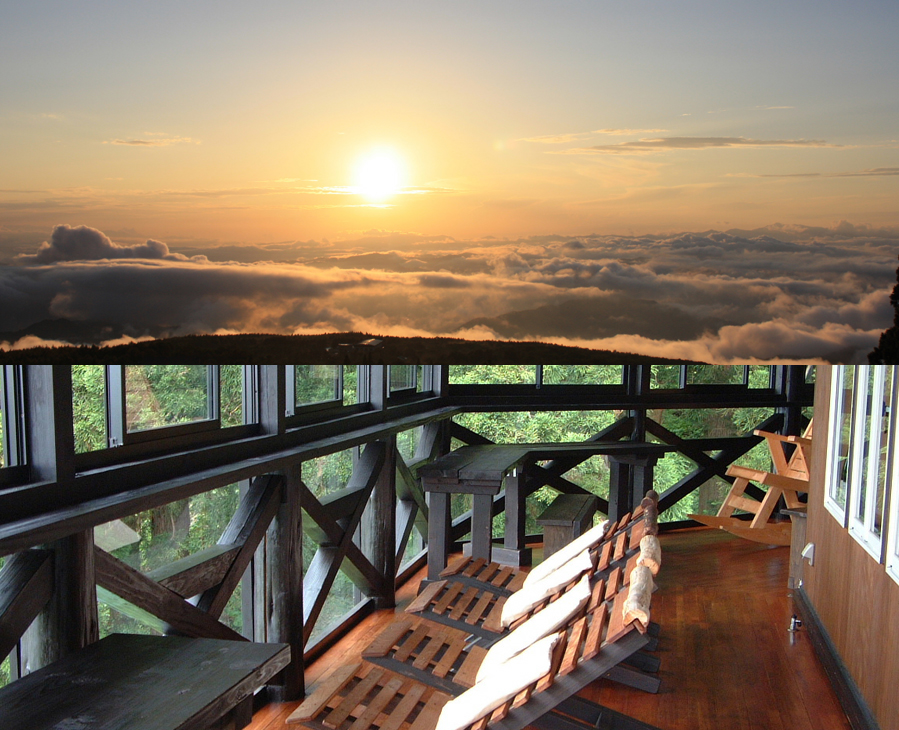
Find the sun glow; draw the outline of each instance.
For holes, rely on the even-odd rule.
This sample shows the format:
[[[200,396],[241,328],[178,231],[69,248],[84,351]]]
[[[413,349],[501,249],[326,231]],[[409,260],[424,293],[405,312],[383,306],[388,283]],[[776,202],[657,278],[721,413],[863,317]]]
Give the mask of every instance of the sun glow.
[[[398,193],[403,186],[404,171],[401,159],[391,150],[378,150],[361,159],[356,167],[355,176],[355,190],[370,200],[382,200]]]

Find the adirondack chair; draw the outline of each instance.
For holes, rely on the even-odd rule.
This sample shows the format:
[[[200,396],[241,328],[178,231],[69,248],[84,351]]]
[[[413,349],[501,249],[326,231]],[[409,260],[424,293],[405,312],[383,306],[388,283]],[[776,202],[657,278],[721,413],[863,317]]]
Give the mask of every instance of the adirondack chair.
[[[562,564],[573,555],[588,549],[592,562],[592,572],[595,577],[606,577],[617,567],[624,567],[629,560],[635,560],[639,553],[641,540],[644,536],[657,534],[657,493],[651,492],[633,514],[624,515],[616,524],[602,530],[594,527],[595,539],[588,533],[553,555],[545,564],[534,568],[530,574],[493,563],[463,558],[450,564],[441,574],[441,580],[428,584],[405,610],[409,613],[419,615],[433,621],[460,629],[486,640],[497,638],[502,631],[501,615],[507,599],[528,581]],[[655,636],[658,627],[654,624],[650,630]]]
[[[640,580],[632,579],[629,586],[622,581],[617,589],[597,586],[589,593],[594,607],[571,622],[564,630],[539,638],[518,654],[507,658],[469,688],[462,683],[431,684],[431,675],[424,675],[424,681],[369,664],[360,663],[340,668],[324,680],[288,719],[287,723],[298,723],[315,730],[484,730],[488,727],[506,730],[522,730],[530,724],[542,730],[657,730],[656,728],[577,697],[576,693],[646,645],[651,577],[647,579],[648,569],[640,568]],[[475,679],[473,665],[462,674]]]
[[[811,421],[802,436],[786,436],[759,430],[754,431],[755,435],[764,437],[775,469],[771,472],[735,465],[730,466],[726,473],[735,478],[730,490],[716,516],[690,515],[692,519],[713,527],[718,527],[741,537],[758,542],[774,545],[790,545],[791,527],[789,520],[774,522],[769,521],[780,498],[784,499],[786,506],[791,509],[801,506],[798,494],[809,492],[809,467],[812,427]],[[769,487],[761,502],[744,495],[750,483],[755,483]],[[733,516],[737,509],[753,514],[752,520],[748,522]],[[794,447],[792,455],[787,459],[786,446]]]

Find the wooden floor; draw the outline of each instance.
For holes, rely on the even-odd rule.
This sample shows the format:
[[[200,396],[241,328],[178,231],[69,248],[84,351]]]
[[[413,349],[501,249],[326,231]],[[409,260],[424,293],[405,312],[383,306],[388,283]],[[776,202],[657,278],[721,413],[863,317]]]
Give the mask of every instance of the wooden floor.
[[[746,541],[719,530],[705,528],[673,532],[662,535],[663,567],[658,579],[659,591],[653,595],[652,616],[662,627],[658,655],[661,661],[662,690],[654,696],[600,679],[581,695],[665,730],[849,730],[849,724],[818,661],[804,628],[794,633],[787,631],[794,611],[787,581],[789,549]],[[307,669],[307,692],[334,667],[358,659],[359,653],[391,619],[392,612],[383,611],[369,617],[324,656]],[[282,730],[286,718],[299,703],[270,704],[255,715],[251,730]],[[411,599],[415,585],[406,584],[398,599],[401,608]]]

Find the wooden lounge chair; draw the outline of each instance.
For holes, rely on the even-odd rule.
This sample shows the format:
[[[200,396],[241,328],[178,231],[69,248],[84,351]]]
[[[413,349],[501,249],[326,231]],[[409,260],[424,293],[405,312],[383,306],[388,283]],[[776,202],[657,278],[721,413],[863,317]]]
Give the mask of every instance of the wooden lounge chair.
[[[726,473],[734,478],[733,485],[716,515],[689,515],[692,519],[713,527],[718,527],[741,537],[758,542],[774,545],[790,545],[791,535],[791,524],[789,520],[773,522],[769,520],[782,496],[788,509],[802,506],[798,494],[809,492],[809,464],[812,430],[811,421],[802,436],[787,436],[759,430],[754,431],[755,435],[763,437],[767,443],[774,468],[772,472],[735,465],[730,466]],[[769,487],[760,502],[745,495],[746,491],[751,482]],[[743,520],[733,515],[737,509],[755,515],[750,521]],[[788,459],[785,449],[788,445],[793,447],[793,454]]]
[[[473,643],[469,634],[462,630],[421,620],[406,619],[392,623],[362,654],[363,658],[402,674],[435,686],[449,692],[458,691],[458,685],[471,686],[489,647],[497,642]],[[591,659],[602,638],[603,624],[607,616],[623,616],[622,607],[628,591],[625,571],[616,568],[608,579],[599,578],[593,582],[591,594],[583,610],[576,613],[562,626],[569,634],[569,644],[585,641],[584,656]],[[652,693],[658,692],[660,679],[650,673],[659,671],[659,658],[641,651],[632,654],[605,674],[605,678]],[[649,648],[655,641],[649,636],[648,623],[643,627],[647,632],[647,642],[644,648]],[[608,628],[613,641],[618,629]],[[519,619],[512,630],[523,624],[526,619]]]
[[[521,588],[527,577],[527,573],[478,559],[462,558],[449,565],[441,574],[442,579],[428,584],[405,610],[410,613],[465,631],[487,640],[495,638],[504,630],[499,620],[508,596]],[[604,536],[589,548],[593,564],[593,574],[597,577],[607,577],[616,568],[624,568],[638,557],[641,539],[648,534],[657,534],[657,495],[652,493],[635,512],[624,516],[607,530]]]
[[[484,730],[488,727],[506,730],[522,730],[530,724],[545,730],[587,730],[592,727],[610,730],[656,730],[651,726],[574,696],[591,682],[603,676],[646,645],[648,612],[626,610],[629,587],[622,586],[604,601],[606,588],[594,588],[597,604],[560,633],[548,635],[499,666],[499,670],[465,690],[464,677],[473,678],[475,668],[460,670],[463,681],[438,686],[370,664],[356,664],[340,668],[325,679],[288,719],[288,723],[298,723],[315,730]],[[644,580],[636,590],[638,603],[648,606],[648,591]],[[549,646],[550,655],[534,666],[530,655],[538,656]]]

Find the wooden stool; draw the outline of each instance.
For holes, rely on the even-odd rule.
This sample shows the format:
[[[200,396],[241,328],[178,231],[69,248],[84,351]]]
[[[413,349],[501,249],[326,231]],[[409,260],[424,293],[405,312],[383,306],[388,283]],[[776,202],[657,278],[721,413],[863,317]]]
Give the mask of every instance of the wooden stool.
[[[560,549],[592,527],[593,523],[593,517],[598,508],[598,498],[591,494],[559,494],[536,520],[539,525],[543,526],[544,542],[544,559]]]

